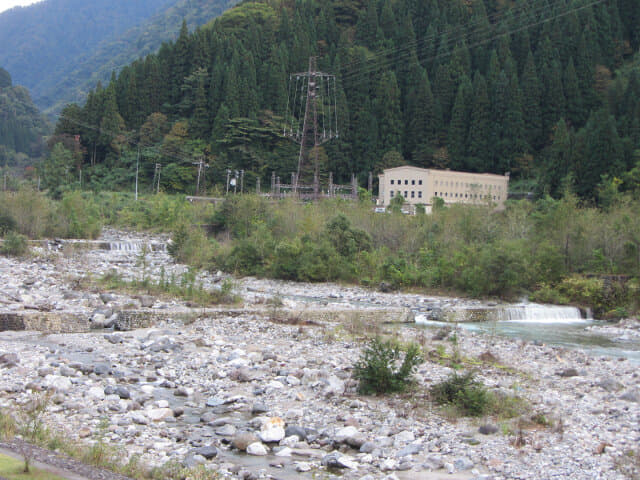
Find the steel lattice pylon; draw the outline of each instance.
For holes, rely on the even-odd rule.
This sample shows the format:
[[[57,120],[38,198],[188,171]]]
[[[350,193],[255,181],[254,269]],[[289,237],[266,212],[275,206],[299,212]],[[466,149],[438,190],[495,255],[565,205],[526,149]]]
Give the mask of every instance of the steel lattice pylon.
[[[297,169],[292,185],[295,194],[302,187],[311,183],[309,168],[312,167],[313,194],[317,197],[319,192],[319,176],[318,147],[327,142],[338,137],[337,99],[336,90],[336,76],[318,71],[316,57],[310,57],[308,71],[290,75],[289,93],[283,135],[300,144]],[[313,151],[313,161],[309,162],[309,155]]]

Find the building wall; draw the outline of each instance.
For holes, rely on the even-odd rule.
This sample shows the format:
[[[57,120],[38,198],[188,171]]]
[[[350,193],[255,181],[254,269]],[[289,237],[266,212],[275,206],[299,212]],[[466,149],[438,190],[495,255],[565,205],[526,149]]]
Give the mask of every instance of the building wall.
[[[442,198],[446,204],[460,203],[483,204],[489,201],[502,208],[507,197],[509,175],[482,174],[442,170],[424,169],[408,166],[404,166],[385,170],[383,174],[379,175],[379,197],[378,204],[388,206],[394,196],[402,195],[407,203],[413,205],[422,204],[430,207],[433,197]]]

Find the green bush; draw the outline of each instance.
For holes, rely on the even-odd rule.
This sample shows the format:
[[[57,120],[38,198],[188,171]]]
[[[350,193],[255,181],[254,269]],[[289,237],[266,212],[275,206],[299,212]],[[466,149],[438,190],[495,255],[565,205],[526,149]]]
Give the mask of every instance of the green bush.
[[[5,237],[2,245],[0,249],[0,253],[10,256],[21,256],[27,253],[28,250],[27,239],[26,237],[20,234],[13,232],[9,232]]]
[[[17,224],[14,218],[7,212],[0,212],[0,236],[4,236],[8,233],[16,230]]]
[[[389,340],[383,341],[378,336],[369,342],[362,352],[360,359],[354,366],[354,376],[359,382],[358,391],[363,394],[378,394],[398,392],[404,391],[412,382],[411,378],[414,368],[424,361],[418,345],[414,343],[409,344],[404,351],[396,341]]]
[[[450,377],[442,382],[435,385],[431,388],[431,398],[437,403],[441,405],[452,405],[461,415],[468,416],[480,416],[488,412],[491,402],[491,397],[481,382],[475,380],[472,372],[468,372],[462,375],[458,375],[455,371]]]

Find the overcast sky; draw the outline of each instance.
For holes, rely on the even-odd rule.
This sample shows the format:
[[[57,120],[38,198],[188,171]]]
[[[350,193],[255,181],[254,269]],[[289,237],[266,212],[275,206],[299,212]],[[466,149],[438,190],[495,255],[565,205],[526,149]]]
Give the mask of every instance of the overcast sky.
[[[15,6],[24,6],[29,5],[41,0],[0,0],[0,12],[4,11]]]

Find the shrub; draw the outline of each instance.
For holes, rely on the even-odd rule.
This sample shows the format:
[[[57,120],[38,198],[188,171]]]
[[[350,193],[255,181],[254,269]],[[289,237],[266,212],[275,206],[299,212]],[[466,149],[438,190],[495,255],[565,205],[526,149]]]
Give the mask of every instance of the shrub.
[[[414,368],[424,362],[418,345],[414,343],[409,344],[404,352],[399,344],[393,340],[383,341],[378,336],[370,341],[363,351],[359,360],[354,366],[354,376],[359,382],[358,391],[363,394],[380,394],[404,391],[411,383],[411,378]]]
[[[0,212],[0,236],[4,236],[8,233],[16,230],[17,224],[15,220],[9,213],[5,212]]]
[[[490,397],[482,383],[474,379],[473,373],[469,372],[459,376],[455,371],[449,378],[433,386],[431,390],[432,399],[437,403],[443,405],[450,405],[456,408],[460,414],[467,416],[480,416],[484,414],[489,410],[490,402]]]
[[[28,250],[27,242],[27,238],[20,234],[14,232],[10,232],[4,237],[4,242],[0,248],[0,253],[11,256],[21,256],[25,254]]]

